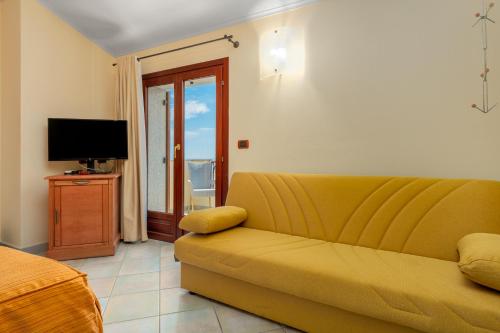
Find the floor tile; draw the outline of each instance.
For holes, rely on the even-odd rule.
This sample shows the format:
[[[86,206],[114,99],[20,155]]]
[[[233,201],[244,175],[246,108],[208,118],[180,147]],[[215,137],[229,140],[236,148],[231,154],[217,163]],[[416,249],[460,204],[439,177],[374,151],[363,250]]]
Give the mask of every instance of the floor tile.
[[[161,257],[160,260],[160,270],[162,271],[175,268],[180,268],[180,262],[176,262],[173,257]]]
[[[99,299],[105,324],[103,333],[152,332],[181,332],[185,333],[198,332],[209,333],[213,332],[222,333],[221,326],[225,333],[299,333],[300,331],[277,324],[273,322],[190,293],[180,287],[180,263],[174,261],[174,244],[152,240],[141,243],[120,243],[114,256],[73,260],[63,262],[88,274],[89,284]]]
[[[119,275],[138,274],[152,272],[158,272],[160,269],[160,260],[159,255],[158,257],[148,258],[125,258],[122,265]]]
[[[160,245],[143,243],[142,244],[138,244],[134,246],[129,246],[126,250],[125,258],[144,258],[159,257],[160,255]]]
[[[124,247],[118,247],[118,248],[114,256],[106,256],[102,257],[88,258],[87,261],[89,263],[93,263],[97,264],[104,263],[109,263],[120,262],[124,259],[126,251]]]
[[[109,298],[105,297],[106,298],[99,298],[98,300],[101,306],[101,312],[103,315],[105,311],[107,306],[107,301],[108,303]]]
[[[151,238],[149,239],[145,242],[142,243],[153,244],[151,245],[155,244],[159,246],[163,245],[164,244],[170,244],[168,243],[163,241],[157,240]]]
[[[258,333],[281,328],[280,324],[259,317],[252,314],[235,309],[218,303],[215,307],[215,309],[224,333]]]
[[[88,281],[90,286],[98,298],[107,297],[110,295],[116,278],[114,277],[110,277],[108,278],[89,279]]]
[[[77,269],[81,268],[86,261],[88,259],[74,259],[76,260],[71,260],[61,261],[61,263],[63,263]]]
[[[115,323],[109,324],[104,325],[104,333],[159,333],[159,316],[154,316],[156,317],[151,317],[133,320]]]
[[[160,249],[160,254],[162,258],[165,257],[174,257],[174,245],[172,244],[168,244],[170,245],[162,245]]]
[[[195,295],[189,294],[189,291],[179,288],[174,288],[170,289],[164,289],[160,291],[160,314],[166,314],[179,312],[212,307],[213,303],[209,300],[205,298]]]
[[[159,291],[152,291],[148,292],[138,293],[119,295],[110,297],[108,301],[107,308],[104,315],[104,323],[109,323],[155,316],[159,315]]]
[[[129,275],[123,275],[118,277],[115,283],[113,291],[113,295],[115,295],[131,293],[148,291],[159,290],[159,272],[151,272],[153,273],[148,273]]]
[[[87,262],[79,269],[88,274],[88,279],[93,279],[117,276],[120,270],[122,264],[121,262],[111,263],[97,263]]]
[[[196,310],[163,315],[160,316],[160,332],[165,333],[221,333],[221,330],[213,308],[206,308],[204,309]]]
[[[160,272],[160,289],[171,288],[180,288],[180,268],[175,268],[166,270]]]

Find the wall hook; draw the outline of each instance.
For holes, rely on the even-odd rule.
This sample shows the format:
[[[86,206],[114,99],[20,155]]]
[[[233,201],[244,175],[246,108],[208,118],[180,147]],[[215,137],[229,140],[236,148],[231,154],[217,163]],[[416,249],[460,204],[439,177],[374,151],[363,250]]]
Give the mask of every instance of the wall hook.
[[[475,13],[475,16],[477,19],[473,26],[474,27],[480,24],[481,26],[481,32],[483,51],[483,71],[480,75],[482,82],[482,87],[483,95],[482,102],[481,106],[476,104],[472,104],[472,108],[478,110],[483,113],[487,113],[493,110],[497,105],[490,106],[489,101],[489,90],[488,77],[490,72],[490,68],[488,66],[488,24],[493,23],[497,23],[488,15],[495,5],[496,4],[492,2],[486,5],[486,0],[482,0],[482,12]]]

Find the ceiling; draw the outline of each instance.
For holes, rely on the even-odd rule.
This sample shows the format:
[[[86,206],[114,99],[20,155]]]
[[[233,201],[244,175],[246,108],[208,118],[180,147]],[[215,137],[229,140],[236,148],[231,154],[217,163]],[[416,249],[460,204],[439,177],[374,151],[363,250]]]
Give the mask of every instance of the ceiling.
[[[139,0],[38,0],[46,7],[103,48],[115,56],[123,55],[169,42],[211,31],[237,23],[273,14],[300,6],[315,0]]]

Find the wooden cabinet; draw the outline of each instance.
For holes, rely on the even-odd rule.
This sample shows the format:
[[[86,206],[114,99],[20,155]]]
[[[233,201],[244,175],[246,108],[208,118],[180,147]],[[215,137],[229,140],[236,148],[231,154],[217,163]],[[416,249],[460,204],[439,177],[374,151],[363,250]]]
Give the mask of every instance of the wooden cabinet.
[[[119,190],[120,174],[100,174],[99,175],[71,176],[55,176],[47,177],[49,184],[49,247],[47,255],[52,258],[61,260],[113,255],[120,239],[119,223],[120,217],[120,195]]]

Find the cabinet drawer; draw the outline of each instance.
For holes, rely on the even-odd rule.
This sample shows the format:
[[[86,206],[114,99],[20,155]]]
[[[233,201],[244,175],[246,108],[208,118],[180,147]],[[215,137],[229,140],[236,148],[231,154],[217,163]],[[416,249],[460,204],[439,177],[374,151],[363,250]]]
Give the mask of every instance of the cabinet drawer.
[[[56,186],[76,186],[95,185],[106,185],[108,184],[108,180],[85,180],[77,179],[79,180],[73,180],[55,181],[54,184]]]

